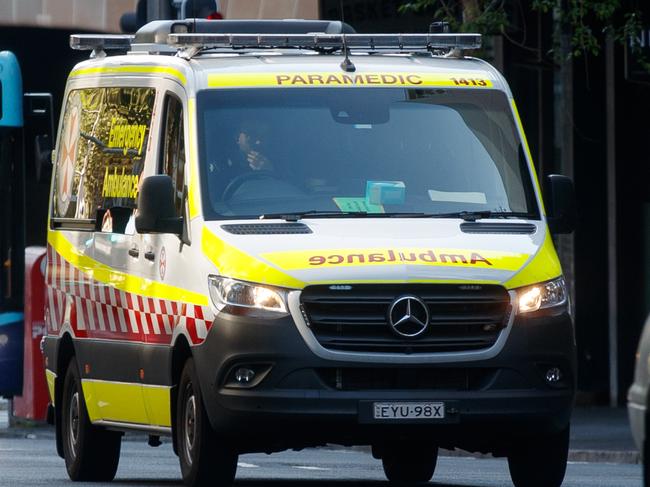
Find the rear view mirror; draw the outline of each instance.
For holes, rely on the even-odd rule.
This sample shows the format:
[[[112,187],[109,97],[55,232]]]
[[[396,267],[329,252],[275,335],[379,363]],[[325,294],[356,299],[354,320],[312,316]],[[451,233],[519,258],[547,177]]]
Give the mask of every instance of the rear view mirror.
[[[577,221],[577,209],[575,192],[572,180],[565,176],[552,174],[547,176],[546,181],[546,202],[547,218],[550,231],[554,234],[567,234],[574,231]]]
[[[149,233],[169,233],[179,235],[183,235],[183,218],[177,215],[175,204],[175,192],[171,177],[167,175],[156,175],[147,177],[143,181],[139,191],[138,202],[138,212],[135,221],[137,231],[144,234]]]

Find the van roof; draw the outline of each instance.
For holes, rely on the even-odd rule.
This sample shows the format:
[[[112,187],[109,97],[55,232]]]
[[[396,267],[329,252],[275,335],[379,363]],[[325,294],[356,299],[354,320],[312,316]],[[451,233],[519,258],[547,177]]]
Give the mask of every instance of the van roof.
[[[135,36],[85,35],[71,35],[71,47],[78,49],[93,49],[92,59],[79,64],[72,71],[71,78],[86,76],[132,76],[154,75],[172,78],[184,85],[190,85],[193,91],[209,88],[259,86],[384,85],[409,85],[402,76],[424,76],[423,86],[451,86],[499,89],[511,93],[499,72],[485,61],[462,56],[463,49],[480,45],[480,34],[347,34],[351,27],[340,22],[287,20],[277,21],[154,21],[141,28]],[[106,56],[104,52],[129,50],[128,54]],[[347,56],[354,64],[350,67],[343,65]],[[417,85],[420,78],[408,78]]]
[[[343,71],[340,65],[344,58],[342,54],[324,56],[313,54],[261,52],[240,55],[212,54],[189,60],[163,55],[138,55],[114,56],[85,61],[77,65],[70,74],[70,78],[136,77],[151,76],[170,78],[194,91],[211,88],[304,86],[349,85],[386,86],[390,80],[398,82],[400,75],[406,76],[414,74],[433,80],[422,86],[456,87],[481,88],[491,88],[504,91],[510,96],[510,91],[501,74],[487,62],[476,58],[457,59],[408,55],[350,55],[356,69],[353,73]],[[321,75],[335,75],[334,79],[317,78]],[[397,80],[385,76],[398,76]],[[384,75],[384,79],[372,77]],[[282,76],[292,76],[288,80]]]

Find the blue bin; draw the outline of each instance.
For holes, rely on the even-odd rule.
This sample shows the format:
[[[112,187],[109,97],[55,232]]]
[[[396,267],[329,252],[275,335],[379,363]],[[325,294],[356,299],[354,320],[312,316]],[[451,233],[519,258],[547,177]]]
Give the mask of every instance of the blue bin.
[[[22,394],[23,378],[24,320],[24,316],[22,312],[0,312],[0,396],[9,397]]]

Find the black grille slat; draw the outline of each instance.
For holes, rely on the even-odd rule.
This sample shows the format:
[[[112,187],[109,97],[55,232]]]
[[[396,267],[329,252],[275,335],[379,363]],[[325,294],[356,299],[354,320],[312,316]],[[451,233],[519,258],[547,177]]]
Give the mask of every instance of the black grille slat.
[[[484,349],[492,346],[507,323],[510,306],[510,297],[503,287],[495,285],[416,284],[386,285],[360,284],[346,287],[321,285],[309,286],[302,292],[301,303],[311,329],[321,345],[332,350],[389,353],[425,353]],[[388,311],[393,301],[404,294],[419,297],[427,306],[430,314],[428,330],[413,340],[396,335],[388,323]]]
[[[415,340],[406,342],[393,339],[389,337],[384,338],[368,339],[364,343],[371,343],[380,346],[386,345],[395,346],[411,347],[413,348],[438,345],[448,343],[488,343],[492,341],[493,336],[484,336],[475,334],[471,335],[462,336],[462,339],[457,336],[436,337],[435,341],[423,339],[416,341]],[[356,340],[345,340],[333,335],[320,335],[322,343],[343,344],[356,343]]]
[[[437,390],[462,391],[477,390],[484,388],[498,371],[484,368],[479,369],[431,368],[394,368],[345,368],[339,369],[329,368],[317,369],[317,374],[330,389],[345,390]]]

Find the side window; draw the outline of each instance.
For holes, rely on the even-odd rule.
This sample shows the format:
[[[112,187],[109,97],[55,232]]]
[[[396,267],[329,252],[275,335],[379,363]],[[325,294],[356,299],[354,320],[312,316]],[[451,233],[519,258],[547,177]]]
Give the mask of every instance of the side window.
[[[175,204],[178,216],[183,216],[183,211],[185,152],[184,141],[183,118],[183,109],[181,101],[174,95],[168,94],[165,99],[164,120],[161,157],[161,173],[169,175],[172,179],[175,191]]]
[[[136,207],[141,173],[143,169],[155,96],[155,88],[125,87],[74,90],[69,93],[64,114],[62,130],[57,154],[53,214],[54,218],[91,222],[99,229],[110,231],[123,232],[130,215]],[[109,228],[104,225],[107,216],[113,219]]]

